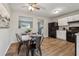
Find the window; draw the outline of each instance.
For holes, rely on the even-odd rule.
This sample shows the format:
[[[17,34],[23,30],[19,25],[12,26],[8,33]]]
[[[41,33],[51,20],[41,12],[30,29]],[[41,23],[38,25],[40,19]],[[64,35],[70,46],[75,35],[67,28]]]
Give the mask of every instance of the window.
[[[31,17],[27,17],[21,16],[19,18],[19,28],[23,29],[27,29],[32,28],[32,26],[33,22]]]

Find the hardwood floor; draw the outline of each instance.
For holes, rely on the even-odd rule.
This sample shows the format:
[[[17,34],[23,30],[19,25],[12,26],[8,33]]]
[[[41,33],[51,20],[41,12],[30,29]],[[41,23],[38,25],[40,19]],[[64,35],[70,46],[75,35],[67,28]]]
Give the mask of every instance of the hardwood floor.
[[[68,42],[63,40],[52,38],[45,38],[43,41],[42,46],[41,44],[42,54],[44,56],[75,56],[75,43]],[[19,56],[25,56],[25,50],[26,52],[25,48],[26,50],[25,46],[22,46],[20,52],[20,54],[18,55],[17,52],[18,43],[15,43],[11,44],[11,45],[6,54],[6,56]]]
[[[50,38],[45,38],[47,39],[43,41],[42,47],[43,53],[47,54],[45,55],[54,56],[74,56],[75,54],[75,44],[70,42],[68,42],[63,40]]]

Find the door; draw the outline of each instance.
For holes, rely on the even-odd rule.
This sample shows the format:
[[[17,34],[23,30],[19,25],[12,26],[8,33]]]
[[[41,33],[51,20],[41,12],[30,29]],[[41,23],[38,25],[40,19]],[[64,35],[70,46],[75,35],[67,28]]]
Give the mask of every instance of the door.
[[[44,22],[45,21],[41,20],[38,22],[38,32],[39,34],[43,34]]]

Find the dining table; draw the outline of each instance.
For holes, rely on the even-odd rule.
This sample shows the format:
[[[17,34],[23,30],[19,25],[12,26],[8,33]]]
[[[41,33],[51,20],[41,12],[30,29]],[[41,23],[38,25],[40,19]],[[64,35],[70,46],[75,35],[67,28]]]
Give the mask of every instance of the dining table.
[[[35,46],[35,41],[37,38],[43,36],[40,34],[23,34],[22,37],[22,41],[28,41],[28,55],[30,50],[31,50],[31,54],[33,57],[34,53],[34,50],[33,50],[30,48]]]

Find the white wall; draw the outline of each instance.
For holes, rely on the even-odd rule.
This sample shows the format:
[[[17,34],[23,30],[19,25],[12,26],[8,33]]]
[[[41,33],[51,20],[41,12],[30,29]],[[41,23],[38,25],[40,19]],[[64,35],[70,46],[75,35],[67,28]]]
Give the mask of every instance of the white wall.
[[[31,31],[36,32],[38,32],[38,27],[37,23],[39,19],[43,19],[44,21],[44,27],[43,32],[44,30],[44,36],[47,37],[48,37],[48,21],[49,19],[48,18],[40,17],[32,15],[27,14],[20,12],[13,12],[11,16],[11,27],[10,25],[11,29],[10,27],[11,33],[10,40],[11,38],[12,42],[15,42],[16,40],[16,36],[14,35],[18,32],[19,33],[23,31],[25,30],[23,30],[18,28],[18,22],[19,24],[18,20],[19,22],[19,16],[32,17],[33,19],[33,30]]]
[[[9,33],[9,29],[0,29],[0,56],[2,55],[6,55],[5,54],[7,50],[9,45],[10,45],[10,40],[9,35],[10,35]]]
[[[0,28],[0,56],[2,56],[5,55],[6,52],[10,44],[10,28]],[[0,8],[0,10],[2,9],[3,10],[2,8],[5,8],[6,11],[6,8],[4,7],[4,5],[0,4],[1,7],[2,7],[2,8]],[[9,10],[6,12],[9,13]],[[4,13],[5,14],[5,12]],[[7,5],[6,5],[7,6]],[[0,11],[1,12],[1,11]]]
[[[49,20],[48,23],[54,22],[58,22],[58,19],[53,19],[53,18]]]
[[[10,9],[11,9],[7,3],[3,3],[3,5],[6,9],[9,14],[10,17],[11,11]]]

